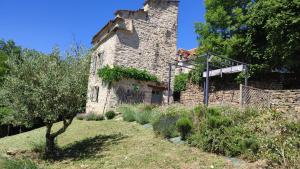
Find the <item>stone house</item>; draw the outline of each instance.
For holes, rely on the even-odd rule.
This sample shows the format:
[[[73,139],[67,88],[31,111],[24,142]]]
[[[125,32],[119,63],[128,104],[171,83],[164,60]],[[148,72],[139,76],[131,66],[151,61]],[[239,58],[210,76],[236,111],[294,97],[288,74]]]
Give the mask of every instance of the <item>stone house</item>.
[[[145,0],[143,8],[135,11],[127,10],[119,10],[115,12],[115,18],[107,23],[92,39],[92,43],[95,49],[91,59],[91,67],[88,86],[88,98],[86,108],[86,113],[103,113],[110,109],[115,108],[118,104],[125,103],[148,103],[163,104],[167,102],[168,93],[167,90],[167,85],[169,77],[169,71],[168,63],[172,62],[176,55],[177,43],[178,11],[178,6],[179,2],[175,0]],[[136,68],[141,70],[145,70],[159,78],[160,84],[138,81],[131,79],[125,79],[113,84],[111,88],[108,88],[97,75],[97,70],[102,68],[106,65],[113,67],[115,65]]]

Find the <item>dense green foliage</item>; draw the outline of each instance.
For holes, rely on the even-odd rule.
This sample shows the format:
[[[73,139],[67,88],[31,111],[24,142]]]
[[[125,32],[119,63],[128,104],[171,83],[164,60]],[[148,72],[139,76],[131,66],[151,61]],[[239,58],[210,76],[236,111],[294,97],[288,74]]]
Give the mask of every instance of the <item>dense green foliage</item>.
[[[259,147],[258,146],[258,142],[255,135],[248,130],[244,128],[237,126],[234,123],[233,119],[224,115],[222,115],[220,110],[213,109],[207,111],[206,118],[203,119],[198,132],[190,138],[191,144],[198,146],[206,151],[215,153],[219,154],[223,154],[227,156],[234,156],[247,155],[249,154],[255,156],[258,152]]]
[[[176,124],[177,121],[180,117],[176,114],[169,113],[167,114],[162,114],[158,119],[153,122],[153,126],[154,132],[158,135],[162,136],[166,138],[171,138],[175,137],[179,135],[177,131]]]
[[[187,117],[181,117],[176,123],[177,130],[179,131],[183,140],[186,140],[186,138],[191,131],[192,129],[192,124],[191,120]]]
[[[223,55],[226,57],[233,58],[251,64],[250,67],[251,74],[259,72],[270,72],[273,70],[287,70],[291,72],[299,72],[300,64],[300,35],[299,31],[300,27],[300,4],[298,0],[255,0],[257,1],[245,0],[238,1],[232,0],[225,1],[217,0],[205,0],[206,8],[206,23],[200,23],[196,24],[196,31],[199,36],[199,40],[200,44],[199,51],[201,53],[211,52]]]
[[[0,90],[1,90],[5,77],[9,75],[9,70],[10,68],[7,62],[9,61],[7,60],[12,60],[17,63],[18,63],[22,62],[21,53],[21,47],[15,45],[14,41],[6,41],[0,40]],[[0,125],[17,125],[17,123],[13,118],[11,115],[12,110],[4,105],[3,102],[0,102]]]
[[[136,112],[135,110],[136,108],[132,106],[127,105],[123,105],[119,107],[118,110],[120,112],[122,112],[122,116],[124,121],[131,122],[135,121]]]
[[[116,114],[114,111],[109,111],[105,113],[106,118],[109,120],[110,120],[114,118],[115,118]]]
[[[14,58],[15,62],[21,62],[21,48],[15,45],[14,41],[6,41],[0,40],[0,87],[3,82],[3,77],[9,73],[9,67],[6,62],[7,62],[8,59],[10,59]]]
[[[105,66],[101,69],[98,70],[98,74],[99,76],[103,81],[105,83],[110,86],[113,82],[117,82],[123,79],[132,79],[142,81],[147,81],[158,82],[158,78],[156,76],[152,75],[145,70],[139,70],[135,68],[128,68],[120,66],[115,66],[112,68],[111,69],[109,65]]]
[[[66,57],[64,60],[60,58],[59,50],[55,49],[49,56],[32,50],[23,50],[21,54],[22,62],[16,62],[19,56],[17,55],[13,55],[8,58],[7,64],[9,68],[9,75],[5,77],[4,83],[0,93],[1,103],[9,110],[11,110],[10,117],[15,125],[22,125],[31,126],[36,119],[40,119],[47,127],[47,132],[46,136],[48,145],[54,146],[54,139],[59,135],[64,132],[71,123],[76,114],[84,111],[89,68],[89,57],[86,52],[82,47],[76,46],[71,50],[66,52]],[[61,120],[65,123],[62,128],[55,132],[51,130],[54,122]]]
[[[154,133],[163,137],[168,138],[176,137],[180,134],[183,139],[187,139],[190,145],[198,147],[205,151],[224,155],[232,157],[239,157],[251,161],[255,161],[261,159],[267,159],[272,169],[272,165],[279,165],[285,168],[294,168],[299,165],[300,157],[300,125],[297,120],[288,118],[283,114],[271,111],[259,111],[251,109],[241,110],[225,107],[212,107],[208,108],[200,106],[191,109],[178,105],[171,105],[173,106],[159,107],[146,110],[148,119],[153,126]],[[118,110],[123,114],[126,106],[127,112],[133,112],[132,121],[136,121],[135,116],[136,113],[143,111],[143,105],[122,105],[123,108]]]
[[[186,90],[186,86],[188,82],[189,78],[188,79],[188,74],[183,73],[175,76],[174,85],[174,92],[179,92],[184,91]]]

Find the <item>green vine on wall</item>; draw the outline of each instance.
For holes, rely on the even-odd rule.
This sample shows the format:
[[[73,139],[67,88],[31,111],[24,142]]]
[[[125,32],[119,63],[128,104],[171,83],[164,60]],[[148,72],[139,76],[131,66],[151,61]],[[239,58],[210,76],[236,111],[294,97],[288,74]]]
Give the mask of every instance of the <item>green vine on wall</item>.
[[[104,83],[110,86],[111,86],[113,82],[117,82],[123,79],[132,79],[141,81],[145,81],[158,82],[158,78],[156,76],[152,75],[148,72],[145,70],[141,70],[134,68],[129,68],[121,66],[114,66],[112,69],[109,65],[103,67],[103,68],[98,70],[98,76],[102,79]]]
[[[180,74],[175,76],[174,87],[174,92],[179,92],[184,91],[186,90],[186,86],[189,80],[189,74],[183,73]]]

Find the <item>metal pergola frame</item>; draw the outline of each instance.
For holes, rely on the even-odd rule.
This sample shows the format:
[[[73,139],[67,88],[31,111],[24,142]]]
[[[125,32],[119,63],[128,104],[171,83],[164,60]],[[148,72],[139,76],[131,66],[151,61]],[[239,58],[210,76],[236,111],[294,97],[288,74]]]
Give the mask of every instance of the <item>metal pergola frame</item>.
[[[212,69],[210,70],[211,67],[215,67],[220,69],[221,73],[221,77],[222,75],[222,69],[226,69],[231,68],[234,66],[242,66],[242,70],[238,72],[245,72],[245,78],[244,85],[247,86],[248,86],[248,67],[249,67],[247,63],[245,63],[229,58],[225,57],[221,55],[214,54],[209,52],[208,54],[198,56],[198,58],[204,57],[206,59],[205,66],[205,72],[203,72],[203,77],[205,73],[206,74],[205,78],[204,87],[204,103],[207,107],[209,104],[209,78],[212,71],[215,71]],[[183,67],[191,70],[195,70],[195,69],[185,66],[179,65],[178,63],[180,62],[177,60],[175,60],[176,64],[174,63],[169,63],[169,71],[168,90],[168,104],[170,104],[171,88],[171,84],[172,68],[173,64],[175,67]],[[211,62],[211,60],[213,57],[217,57],[217,58],[222,60],[222,59],[226,62],[221,63],[221,65],[216,65]],[[186,64],[194,66],[196,66],[195,64],[191,63],[186,63]],[[188,60],[191,61],[195,61],[193,60]],[[227,72],[225,73],[229,73],[231,72]],[[237,72],[233,72],[236,73],[238,73]]]

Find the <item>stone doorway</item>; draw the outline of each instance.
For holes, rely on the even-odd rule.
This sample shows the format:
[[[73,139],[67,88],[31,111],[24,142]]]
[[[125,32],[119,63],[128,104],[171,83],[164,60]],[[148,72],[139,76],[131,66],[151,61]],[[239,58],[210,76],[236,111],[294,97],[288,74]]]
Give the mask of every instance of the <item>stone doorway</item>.
[[[162,104],[163,96],[163,91],[162,90],[154,89],[152,91],[151,104],[155,104],[160,105]]]

